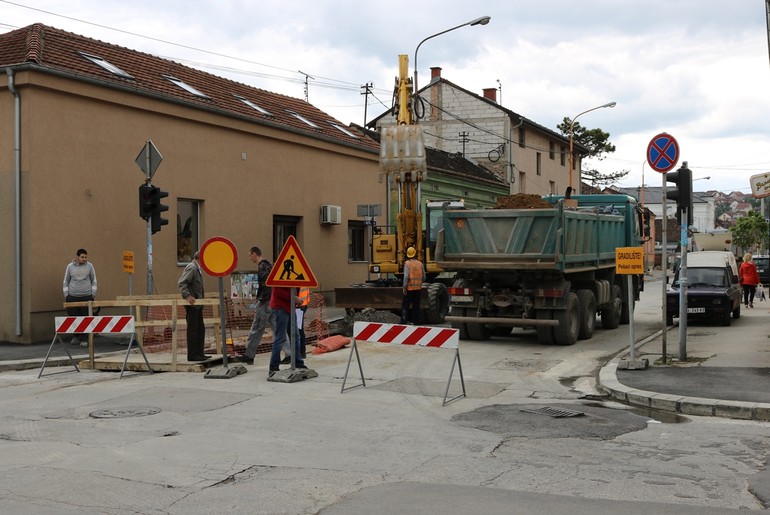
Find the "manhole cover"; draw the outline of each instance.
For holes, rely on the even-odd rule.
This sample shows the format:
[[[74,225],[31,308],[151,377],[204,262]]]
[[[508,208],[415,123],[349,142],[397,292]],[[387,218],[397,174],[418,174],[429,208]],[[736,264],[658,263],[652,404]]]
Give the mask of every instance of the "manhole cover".
[[[585,413],[577,411],[566,409],[547,407],[544,407],[536,409],[520,409],[520,411],[525,412],[544,415],[550,416],[555,418],[583,416]]]
[[[158,408],[146,407],[141,407],[139,408],[124,408],[104,409],[95,411],[88,414],[92,418],[118,418],[139,417],[153,415],[162,411]]]

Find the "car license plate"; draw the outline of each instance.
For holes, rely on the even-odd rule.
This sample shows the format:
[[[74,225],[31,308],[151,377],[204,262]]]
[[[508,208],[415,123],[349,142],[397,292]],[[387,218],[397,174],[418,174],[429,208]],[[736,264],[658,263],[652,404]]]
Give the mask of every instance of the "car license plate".
[[[470,302],[474,301],[472,296],[462,295],[452,295],[451,297],[451,301],[454,302]]]
[[[706,312],[705,308],[701,307],[693,307],[691,308],[687,308],[688,315],[689,314],[693,314],[704,313]]]

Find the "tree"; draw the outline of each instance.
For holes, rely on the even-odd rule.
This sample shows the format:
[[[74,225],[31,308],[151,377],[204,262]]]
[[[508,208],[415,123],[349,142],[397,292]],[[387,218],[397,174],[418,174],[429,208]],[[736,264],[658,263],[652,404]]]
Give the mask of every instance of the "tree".
[[[758,211],[750,211],[746,216],[738,219],[732,229],[733,240],[736,245],[744,249],[751,249],[756,247],[767,248],[768,242],[768,232],[770,228],[770,224],[764,219]]]
[[[604,159],[605,155],[613,152],[617,149],[609,140],[610,134],[598,128],[592,129],[587,129],[579,124],[579,122],[575,122],[572,128],[572,134],[573,142],[585,147],[588,151],[586,157],[600,160]],[[616,182],[629,174],[629,169],[608,174],[602,174],[595,169],[583,170],[581,169],[581,178],[593,186],[608,186]],[[570,132],[571,119],[565,116],[563,120],[556,128],[565,136],[569,138]]]

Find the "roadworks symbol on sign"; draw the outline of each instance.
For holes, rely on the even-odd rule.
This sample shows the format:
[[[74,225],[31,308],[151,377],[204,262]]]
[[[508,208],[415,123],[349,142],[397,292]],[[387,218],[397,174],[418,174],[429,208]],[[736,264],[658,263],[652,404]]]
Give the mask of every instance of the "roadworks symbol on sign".
[[[265,283],[269,287],[301,287],[316,288],[318,283],[310,268],[295,239],[293,236],[289,236]]]

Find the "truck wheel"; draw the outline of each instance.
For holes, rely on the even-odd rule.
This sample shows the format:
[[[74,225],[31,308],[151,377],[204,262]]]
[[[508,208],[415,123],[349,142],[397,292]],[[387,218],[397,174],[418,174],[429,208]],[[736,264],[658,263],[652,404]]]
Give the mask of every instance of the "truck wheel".
[[[578,336],[581,322],[578,296],[574,292],[570,292],[567,299],[566,309],[562,310],[556,310],[554,313],[554,319],[558,321],[558,325],[554,327],[554,334],[555,342],[559,345],[572,345],[576,343]]]
[[[449,298],[446,286],[442,283],[430,283],[427,288],[428,292],[428,304],[425,315],[425,319],[427,323],[436,325],[444,323],[448,310]]]
[[[488,340],[491,336],[491,332],[489,328],[484,324],[478,323],[468,323],[467,328],[469,339],[479,341],[484,341]]]
[[[579,289],[577,293],[579,304],[579,316],[580,324],[578,336],[579,339],[588,339],[592,338],[595,326],[596,318],[596,302],[595,297],[592,291],[587,289]]]
[[[739,319],[741,315],[741,305],[739,301],[737,308],[736,309],[732,311],[732,317],[735,319]]]
[[[722,325],[725,326],[730,326],[732,321],[732,317],[731,319],[732,313],[730,309],[726,310],[722,317]]]
[[[673,315],[667,315],[666,318],[666,325],[669,326],[673,326]]]
[[[601,314],[602,327],[605,329],[616,329],[620,324],[620,317],[622,305],[621,296],[621,290],[619,286],[613,284],[611,291],[610,301],[606,305],[602,307]]]
[[[463,322],[451,322],[451,328],[459,330],[459,338],[462,340],[466,340],[470,339],[468,333],[467,324]],[[463,308],[453,308],[453,315],[456,309],[456,316],[467,316],[467,309]]]
[[[549,325],[538,325],[536,327],[538,343],[546,345],[552,345],[555,343],[554,334],[554,327]],[[551,320],[553,317],[553,311],[541,309],[536,311],[536,319],[541,320]]]

